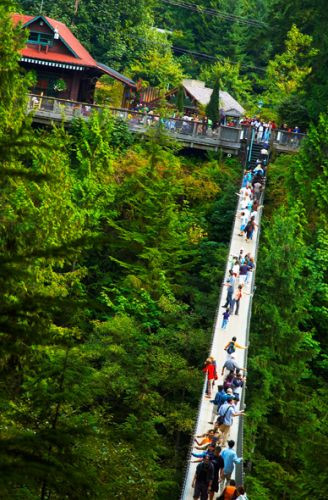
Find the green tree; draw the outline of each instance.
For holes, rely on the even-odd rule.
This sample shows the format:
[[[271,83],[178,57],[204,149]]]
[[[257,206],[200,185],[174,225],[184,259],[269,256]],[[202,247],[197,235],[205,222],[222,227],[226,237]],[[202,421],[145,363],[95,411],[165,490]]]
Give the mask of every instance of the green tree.
[[[174,58],[171,48],[171,44],[165,34],[159,33],[153,30],[150,35],[147,44],[143,53],[131,63],[129,70],[134,79],[142,79],[145,86],[149,86],[158,87],[163,90],[176,87],[180,84],[184,77],[184,73],[182,68],[178,61]]]
[[[197,4],[197,9],[188,9],[159,2],[155,10],[155,18],[157,26],[173,31],[173,41],[176,46],[212,56],[230,57],[234,62],[242,62],[256,66],[265,66],[271,45],[270,40],[263,37],[264,26],[260,24],[253,25],[255,20],[264,23],[268,20],[268,12],[270,5],[267,0],[255,0],[251,2],[247,0],[236,0],[233,4],[228,0],[200,0]],[[186,61],[186,56],[179,56],[185,63],[193,72],[193,77],[197,77],[199,73],[199,60],[194,60],[194,64],[190,65],[190,59]],[[250,19],[252,26],[243,23],[241,19]],[[218,13],[207,13],[202,9],[212,9]],[[232,19],[235,14],[239,19]]]
[[[209,119],[211,119],[213,123],[217,122],[219,121],[219,117],[220,95],[219,97],[220,89],[220,83],[217,79],[214,85],[213,91],[211,95],[210,100],[206,107],[206,114]]]
[[[208,86],[214,86],[215,82],[219,81],[222,88],[230,93],[237,100],[241,102],[241,104],[245,104],[250,100],[252,88],[251,82],[248,77],[240,74],[240,63],[231,63],[230,59],[226,59],[221,62],[217,62],[211,65],[207,65],[203,66],[200,75],[200,79],[206,82]]]
[[[266,90],[263,95],[265,106],[276,112],[289,99],[293,99],[296,93],[298,99],[304,90],[304,85],[307,78],[312,73],[312,61],[317,52],[312,46],[312,37],[306,34],[301,33],[297,26],[293,25],[287,35],[284,52],[275,56],[274,59],[270,60],[267,69],[265,83]],[[265,107],[262,112],[266,112]]]
[[[185,96],[184,89],[182,85],[180,85],[178,89],[177,97],[177,101],[176,105],[179,112],[183,112],[184,110],[184,106]]]

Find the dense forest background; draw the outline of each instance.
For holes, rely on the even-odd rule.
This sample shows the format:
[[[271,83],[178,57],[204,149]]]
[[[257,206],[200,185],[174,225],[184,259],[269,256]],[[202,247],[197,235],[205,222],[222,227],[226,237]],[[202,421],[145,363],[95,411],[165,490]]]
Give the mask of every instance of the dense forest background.
[[[265,211],[257,271],[257,289],[254,302],[252,325],[247,400],[249,411],[246,428],[247,454],[252,468],[247,477],[252,498],[314,498],[323,500],[326,496],[328,462],[327,417],[327,386],[328,360],[327,356],[328,298],[327,273],[328,269],[327,208],[327,149],[328,115],[321,115],[316,125],[311,126],[307,139],[298,155],[293,157],[281,156],[270,166],[265,204]]]
[[[186,2],[194,8],[183,8],[176,5],[180,1],[162,0],[104,0],[100,2],[93,0],[43,0],[42,13],[67,23],[96,59],[130,75],[136,79],[140,78],[154,86],[166,89],[177,85],[183,76],[203,79],[211,86],[218,77],[223,90],[229,91],[253,113],[260,112],[268,119],[272,118],[306,130],[311,120],[317,120],[319,113],[328,109],[328,85],[326,75],[328,60],[328,38],[323,35],[328,22],[328,14],[325,0],[200,0],[196,3]],[[19,0],[18,8],[26,13],[37,14],[40,10],[40,0]]]
[[[178,498],[188,444],[193,427],[202,380],[200,367],[209,344],[218,290],[223,274],[242,165],[236,161],[216,156],[191,158],[159,132],[141,143],[130,135],[125,125],[105,113],[86,122],[77,120],[71,129],[35,130],[25,113],[27,94],[33,76],[20,73],[17,50],[24,45],[24,33],[12,27],[8,13],[17,10],[38,14],[40,2],[21,0],[17,6],[6,0],[0,5],[0,94],[1,208],[0,225],[1,347],[0,422],[1,434],[0,497],[10,499],[150,498],[159,499]],[[189,10],[164,2],[140,0],[92,0],[44,2],[43,13],[67,23],[98,60],[161,88],[177,83],[185,75],[214,82],[217,78],[253,112],[259,112],[257,101],[263,100],[263,113],[310,130],[300,154],[276,158],[270,168],[252,324],[247,400],[246,457],[249,462],[246,484],[251,499],[326,498],[328,463],[327,416],[327,189],[328,85],[325,73],[328,59],[328,39],[324,31],[328,15],[323,1],[198,1],[198,5],[228,13],[230,18]],[[173,46],[200,53],[201,57],[179,51]],[[159,33],[154,27],[173,32]]]

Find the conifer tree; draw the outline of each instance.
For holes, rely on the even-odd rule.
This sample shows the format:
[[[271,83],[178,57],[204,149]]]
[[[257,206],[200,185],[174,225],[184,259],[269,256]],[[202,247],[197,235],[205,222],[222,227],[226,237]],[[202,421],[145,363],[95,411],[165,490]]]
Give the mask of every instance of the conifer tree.
[[[219,121],[219,105],[220,99],[219,101],[220,84],[219,80],[216,80],[208,105],[206,107],[206,114],[208,118],[212,120],[213,124]]]
[[[182,85],[180,85],[178,89],[177,98],[177,108],[179,112],[183,112],[184,110],[184,104],[185,98],[184,89]]]

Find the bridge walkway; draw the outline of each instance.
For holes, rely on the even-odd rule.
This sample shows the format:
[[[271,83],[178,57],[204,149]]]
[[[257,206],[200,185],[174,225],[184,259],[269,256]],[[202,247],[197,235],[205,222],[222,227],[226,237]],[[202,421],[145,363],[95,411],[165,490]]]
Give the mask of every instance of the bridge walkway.
[[[246,243],[245,238],[239,236],[240,220],[238,216],[240,209],[240,200],[237,206],[230,243],[229,254],[225,271],[225,277],[222,284],[214,324],[214,330],[209,355],[214,357],[217,363],[218,378],[213,397],[216,392],[217,385],[224,383],[221,374],[222,367],[227,357],[224,347],[233,336],[237,336],[237,342],[242,345],[249,345],[249,327],[251,315],[252,301],[256,272],[256,268],[251,275],[251,279],[244,289],[248,294],[244,293],[240,303],[239,316],[231,315],[226,331],[221,329],[223,306],[226,300],[227,288],[224,284],[230,268],[231,256],[238,256],[242,248],[245,254],[249,253],[256,259],[259,240],[260,224],[262,209],[259,210],[257,222],[259,226],[253,236],[253,240]],[[201,397],[194,436],[203,434],[214,426],[210,424],[213,406],[205,396],[206,382],[205,380]],[[196,450],[191,449],[189,454],[181,500],[191,500],[193,496],[192,482],[197,464],[192,462],[191,452]],[[229,438],[235,440],[238,457],[243,455],[243,420],[248,417],[239,416],[234,418]],[[239,367],[247,368],[247,350],[237,349],[234,355]],[[243,465],[237,465],[234,472],[237,484],[243,484]],[[244,410],[245,392],[245,385],[242,391],[240,404],[237,410]]]

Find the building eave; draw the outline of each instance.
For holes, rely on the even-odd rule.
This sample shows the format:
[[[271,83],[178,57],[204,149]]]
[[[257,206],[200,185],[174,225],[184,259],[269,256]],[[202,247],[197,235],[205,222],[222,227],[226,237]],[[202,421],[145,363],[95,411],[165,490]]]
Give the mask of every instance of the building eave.
[[[49,67],[54,67],[78,71],[82,71],[86,69],[87,68],[86,66],[82,66],[77,64],[63,63],[55,61],[48,61],[43,59],[31,58],[23,56],[19,61],[32,64],[36,64]]]

